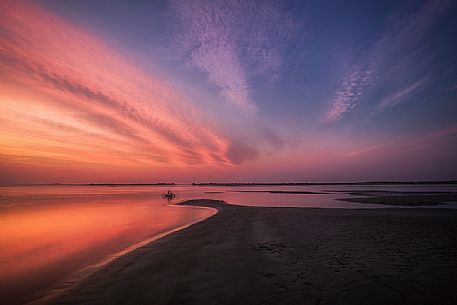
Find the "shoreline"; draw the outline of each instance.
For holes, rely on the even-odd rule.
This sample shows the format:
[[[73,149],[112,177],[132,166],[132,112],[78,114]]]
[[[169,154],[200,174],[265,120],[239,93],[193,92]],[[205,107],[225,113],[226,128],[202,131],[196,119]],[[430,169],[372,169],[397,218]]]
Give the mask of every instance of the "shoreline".
[[[235,303],[252,304],[272,304],[281,303],[298,304],[304,302],[326,304],[367,304],[398,303],[413,304],[421,300],[432,301],[436,304],[448,304],[457,294],[449,285],[457,279],[457,244],[451,231],[457,220],[457,212],[449,209],[335,209],[252,207],[229,205],[214,200],[191,200],[180,204],[216,208],[217,213],[183,229],[162,237],[119,258],[97,271],[63,296],[54,300],[51,304],[77,304],[81,303],[100,304],[142,304],[146,303],[165,304],[231,304]],[[366,293],[371,291],[378,299],[366,299]]]
[[[89,265],[84,268],[69,275],[66,278],[52,286],[43,296],[25,303],[25,305],[36,305],[49,304],[49,303],[70,291],[76,287],[82,282],[101,269],[105,267],[114,261],[127,254],[175,232],[182,230],[213,216],[218,213],[218,210],[214,208],[202,206],[189,206],[189,208],[206,209],[212,211],[212,213],[204,218],[198,219],[170,230],[165,231],[150,237],[144,240],[131,245],[118,252],[112,254],[102,260]],[[178,204],[173,207],[185,207],[184,205]]]

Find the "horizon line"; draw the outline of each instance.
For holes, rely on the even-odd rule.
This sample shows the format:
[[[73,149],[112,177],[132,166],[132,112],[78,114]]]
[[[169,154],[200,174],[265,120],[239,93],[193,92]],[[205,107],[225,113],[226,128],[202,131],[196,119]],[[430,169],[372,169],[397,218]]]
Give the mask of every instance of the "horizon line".
[[[272,182],[189,182],[185,183],[165,182],[141,183],[28,183],[6,184],[0,184],[0,187],[9,186],[171,186],[182,185],[205,186],[240,186],[245,185],[260,186],[264,185],[271,186],[278,185],[276,186],[285,185],[356,185],[395,184],[457,184],[457,180],[421,180],[417,181],[413,180],[407,181],[384,181],[368,181],[346,182]]]

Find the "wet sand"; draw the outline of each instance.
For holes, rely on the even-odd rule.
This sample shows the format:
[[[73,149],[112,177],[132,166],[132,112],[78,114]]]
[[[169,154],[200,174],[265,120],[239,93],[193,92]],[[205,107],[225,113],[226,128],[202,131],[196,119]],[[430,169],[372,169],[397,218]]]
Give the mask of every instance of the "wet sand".
[[[453,304],[457,296],[455,285],[457,281],[457,211],[445,209],[392,209],[358,210],[298,208],[269,208],[228,206],[216,201],[193,200],[185,204],[219,208],[219,213],[186,229],[174,233],[123,256],[95,274],[70,293],[50,304]]]

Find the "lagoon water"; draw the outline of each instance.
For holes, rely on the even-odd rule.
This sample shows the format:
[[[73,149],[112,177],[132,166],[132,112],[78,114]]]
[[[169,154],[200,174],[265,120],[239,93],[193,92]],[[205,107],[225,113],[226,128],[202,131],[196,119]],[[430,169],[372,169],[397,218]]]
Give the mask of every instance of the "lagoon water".
[[[8,300],[8,304],[23,304],[42,296],[51,289],[74,280],[76,275],[91,266],[95,268],[115,255],[119,255],[157,236],[205,218],[215,212],[211,209],[180,206],[169,204],[160,195],[169,189],[176,193],[177,197],[174,202],[203,198],[223,200],[231,204],[263,206],[313,207],[328,208],[381,208],[385,206],[338,201],[334,199],[351,196],[340,192],[355,190],[420,191],[457,191],[456,185],[379,185],[261,186],[238,187],[228,186],[198,186],[186,185],[164,186],[67,186],[17,186],[0,188],[0,294],[2,300]],[[321,192],[325,194],[295,194],[271,193],[267,191]]]

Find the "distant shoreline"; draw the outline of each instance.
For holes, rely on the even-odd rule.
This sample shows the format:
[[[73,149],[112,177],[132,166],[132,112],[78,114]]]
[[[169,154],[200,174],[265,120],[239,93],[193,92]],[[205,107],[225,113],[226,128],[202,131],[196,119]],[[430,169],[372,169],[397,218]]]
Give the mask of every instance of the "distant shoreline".
[[[160,183],[51,183],[29,184],[12,184],[8,185],[2,184],[1,187],[18,186],[114,186],[112,187],[121,186],[198,186],[300,186],[341,185],[449,185],[449,184],[453,185],[457,184],[457,180],[451,180],[447,181],[378,181],[356,182],[285,182],[263,183],[252,182],[252,183],[245,182],[223,183],[216,182],[192,183],[170,183],[166,182]]]
[[[450,184],[457,184],[457,181],[374,181],[370,182],[302,182],[294,183],[296,182],[288,183],[192,183],[192,185],[199,186],[310,186],[317,185],[315,186],[324,185],[427,185],[431,184],[435,185]]]

